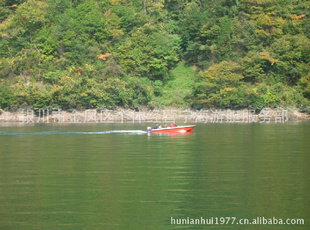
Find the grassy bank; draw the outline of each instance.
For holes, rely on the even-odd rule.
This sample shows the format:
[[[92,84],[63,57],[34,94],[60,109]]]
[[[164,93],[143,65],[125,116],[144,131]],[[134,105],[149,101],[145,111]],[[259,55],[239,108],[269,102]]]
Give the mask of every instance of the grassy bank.
[[[178,64],[177,67],[170,72],[170,76],[165,85],[163,86],[161,96],[156,99],[157,103],[160,107],[167,107],[171,106],[176,108],[181,107],[188,107],[190,103],[190,98],[193,93],[194,83],[195,77],[197,73],[192,65],[187,65],[184,61]]]

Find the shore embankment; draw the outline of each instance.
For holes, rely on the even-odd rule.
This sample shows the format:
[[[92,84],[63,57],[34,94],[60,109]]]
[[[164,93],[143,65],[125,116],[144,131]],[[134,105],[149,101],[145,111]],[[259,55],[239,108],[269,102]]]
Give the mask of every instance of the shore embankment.
[[[126,122],[137,123],[217,123],[284,123],[290,121],[295,121],[310,120],[310,114],[302,113],[292,109],[276,109],[266,108],[260,111],[248,109],[240,110],[204,109],[199,110],[181,109],[176,109],[150,110],[146,109],[137,111],[138,110],[123,109],[109,110],[103,109],[101,110],[89,109],[82,111],[73,110],[65,111],[58,109],[41,109],[37,110],[29,109],[24,109],[13,112],[0,110],[0,122],[11,122],[34,123],[102,123],[109,122],[124,123]]]

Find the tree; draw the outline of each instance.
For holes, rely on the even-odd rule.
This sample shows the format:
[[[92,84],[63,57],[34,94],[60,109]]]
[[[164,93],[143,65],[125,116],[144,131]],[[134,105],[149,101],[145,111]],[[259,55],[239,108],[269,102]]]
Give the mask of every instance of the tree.
[[[183,40],[182,45],[182,46],[185,51],[188,44],[190,44],[196,42],[199,37],[199,33],[201,28],[203,24],[204,14],[200,6],[194,1],[187,4],[182,12],[182,15],[180,15],[180,22],[179,20],[180,26],[180,32],[182,40]]]
[[[273,72],[280,76],[285,76],[284,80],[290,84],[296,84],[301,77],[306,75],[310,70],[309,64],[310,62],[310,39],[304,36],[300,35],[299,36],[285,35],[273,43],[270,48],[272,53],[279,61],[274,65]]]
[[[118,48],[116,55],[120,61],[120,65],[130,74],[135,75],[133,76],[149,77],[153,79],[163,79],[164,76],[168,71],[174,64],[178,59],[177,51],[178,47],[178,38],[174,36],[170,36],[169,34],[161,33],[158,32],[157,28],[148,24],[134,33],[126,41],[126,43]]]
[[[218,64],[212,66],[205,71],[200,72],[198,81],[195,86],[195,93],[196,100],[194,104],[209,107],[216,107],[227,108],[235,106],[236,107],[242,107],[244,104],[244,98],[240,89],[243,83],[242,82],[243,76],[240,74],[241,70],[241,66],[234,62],[227,62],[225,61]]]

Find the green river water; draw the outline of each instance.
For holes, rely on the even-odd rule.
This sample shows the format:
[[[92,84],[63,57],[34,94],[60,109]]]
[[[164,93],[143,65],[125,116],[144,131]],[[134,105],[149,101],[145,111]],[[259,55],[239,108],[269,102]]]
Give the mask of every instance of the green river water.
[[[290,122],[283,124],[198,124],[193,133],[184,135],[147,135],[146,133],[106,132],[112,130],[146,130],[147,124],[25,124],[4,123],[0,124],[0,230],[96,230],[106,229],[110,230],[215,229],[310,229],[310,150],[310,122]],[[293,219],[290,225],[286,223],[280,226],[275,224],[243,224],[245,219],[263,219]],[[304,224],[298,224],[299,219],[303,219]],[[198,219],[200,223],[189,222]],[[202,219],[210,221],[205,224]]]

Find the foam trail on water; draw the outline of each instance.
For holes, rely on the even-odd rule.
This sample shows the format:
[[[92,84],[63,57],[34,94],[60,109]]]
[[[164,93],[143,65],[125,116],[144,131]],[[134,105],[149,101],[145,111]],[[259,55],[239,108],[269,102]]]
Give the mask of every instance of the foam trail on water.
[[[144,134],[148,132],[141,130],[111,130],[109,131],[105,131],[87,132],[79,132],[61,131],[45,131],[41,132],[25,133],[18,133],[12,132],[0,131],[0,135],[15,136],[24,136],[43,135],[97,135],[104,134],[119,133],[138,134]]]

